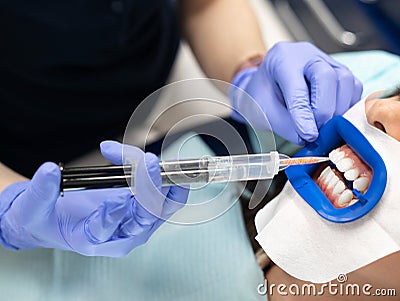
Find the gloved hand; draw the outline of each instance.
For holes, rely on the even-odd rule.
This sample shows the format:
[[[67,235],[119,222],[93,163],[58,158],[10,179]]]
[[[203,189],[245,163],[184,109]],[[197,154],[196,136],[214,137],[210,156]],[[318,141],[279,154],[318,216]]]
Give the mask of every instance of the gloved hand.
[[[334,116],[342,114],[359,100],[362,92],[362,85],[358,79],[353,76],[349,69],[336,61],[308,42],[291,43],[287,42],[280,42],[270,49],[261,65],[243,70],[237,73],[232,81],[232,85],[237,86],[252,96],[256,103],[249,103],[250,98],[246,97],[236,89],[230,89],[229,95],[233,107],[237,112],[233,112],[233,117],[240,121],[248,120],[256,129],[266,129],[264,120],[266,115],[273,131],[282,137],[297,144],[302,144],[316,140],[318,136],[318,129]]]
[[[53,163],[46,163],[41,166],[30,181],[16,183],[7,187],[0,195],[0,243],[5,247],[13,249],[23,249],[39,247],[69,250],[85,255],[119,257],[124,256],[136,247],[146,242],[155,230],[170,216],[185,204],[188,194],[187,190],[179,187],[161,188],[161,181],[158,158],[149,152],[145,154],[136,147],[126,147],[138,161],[138,177],[135,196],[131,194],[130,190],[122,188],[66,192],[63,197],[59,197],[60,173],[58,166]],[[104,156],[115,164],[122,164],[122,145],[116,142],[109,142],[101,143],[101,149]]]

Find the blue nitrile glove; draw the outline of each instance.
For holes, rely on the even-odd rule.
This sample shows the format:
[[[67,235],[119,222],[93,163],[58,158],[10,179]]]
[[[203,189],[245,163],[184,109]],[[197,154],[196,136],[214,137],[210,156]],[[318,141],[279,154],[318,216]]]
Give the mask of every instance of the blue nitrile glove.
[[[302,144],[316,140],[318,136],[318,129],[335,115],[341,115],[359,100],[362,92],[362,84],[353,75],[347,67],[339,63],[308,42],[291,43],[287,42],[280,42],[270,49],[261,65],[243,70],[237,73],[231,84],[240,88],[252,96],[267,118],[273,131],[284,138],[297,144]],[[243,93],[231,88],[229,95],[233,107],[237,112],[233,112],[233,117],[240,121],[244,121],[240,113],[257,129],[265,129],[265,125],[262,121],[265,117],[258,113],[254,104],[249,104],[249,98],[243,97]]]
[[[46,163],[41,166],[30,181],[16,183],[9,186],[0,194],[0,242],[4,247],[12,249],[25,249],[39,247],[69,250],[85,255],[119,257],[124,256],[136,247],[146,242],[152,234],[163,222],[167,218],[184,205],[186,201],[188,193],[186,189],[175,187],[161,193],[161,181],[158,158],[154,155],[149,153],[145,154],[139,149],[131,147],[138,161],[138,178],[135,197],[129,189],[121,188],[66,192],[63,197],[59,197],[60,173],[58,166],[53,163]],[[115,163],[120,163],[122,145],[115,142],[104,142],[101,146],[103,154]],[[144,209],[141,203],[159,212],[161,218],[154,216]]]

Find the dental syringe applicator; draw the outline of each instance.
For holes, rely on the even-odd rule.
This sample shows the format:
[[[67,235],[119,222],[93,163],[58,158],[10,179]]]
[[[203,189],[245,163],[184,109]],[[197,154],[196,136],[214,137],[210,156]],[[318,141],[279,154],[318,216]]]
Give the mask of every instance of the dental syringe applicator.
[[[291,158],[286,155],[273,151],[268,153],[225,156],[204,157],[199,159],[191,159],[167,161],[160,161],[160,166],[162,182],[162,186],[199,184],[244,181],[271,179],[280,171],[292,165],[316,164],[322,162],[329,161],[329,157],[301,157]],[[136,167],[135,161],[129,165],[117,166],[113,165],[109,166],[77,167],[65,168],[60,164],[61,174],[61,184],[60,191],[90,189],[105,188],[126,187],[130,186],[134,192],[135,187]]]

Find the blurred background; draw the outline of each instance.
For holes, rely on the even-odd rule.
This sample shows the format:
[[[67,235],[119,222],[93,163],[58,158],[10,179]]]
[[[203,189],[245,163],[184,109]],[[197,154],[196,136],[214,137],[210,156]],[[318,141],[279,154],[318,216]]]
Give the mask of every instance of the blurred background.
[[[258,19],[265,41],[269,48],[279,41],[307,41],[311,42],[324,51],[330,54],[340,52],[370,50],[385,50],[400,55],[400,0],[249,0]],[[196,62],[188,46],[183,41],[173,70],[170,77],[169,82],[190,78],[205,77]],[[168,106],[173,99],[161,99],[157,112]],[[207,105],[199,105],[193,108],[193,112],[207,113]],[[154,138],[162,133],[169,126],[166,125],[154,132]],[[221,110],[220,115],[229,115],[229,111]]]
[[[329,54],[341,52],[372,50],[381,49],[400,55],[400,0],[248,0],[252,7],[260,25],[266,45],[270,48],[278,41],[310,41],[318,47]],[[225,117],[230,115],[230,110],[222,105],[220,109],[211,108],[209,103],[198,102],[190,106],[190,112],[188,106],[184,106],[186,112],[182,112],[182,106],[171,109],[172,105],[181,99],[178,94],[161,95],[157,103],[139,128],[135,128],[134,132],[128,134],[141,144],[149,128],[151,128],[150,134],[147,138],[147,143],[153,142],[166,134],[182,117],[192,114],[210,114]],[[188,45],[182,40],[177,58],[169,78],[168,83],[194,78],[205,78],[204,74],[200,69]],[[73,162],[73,165],[84,163],[97,164],[104,160],[98,152],[95,155],[91,154]],[[218,100],[229,103],[225,96],[211,84],[207,88],[211,90],[205,94],[217,95]],[[194,118],[192,124],[186,123],[192,127],[208,122],[207,118]],[[168,109],[168,121],[165,117],[163,122],[154,123],[158,116]]]

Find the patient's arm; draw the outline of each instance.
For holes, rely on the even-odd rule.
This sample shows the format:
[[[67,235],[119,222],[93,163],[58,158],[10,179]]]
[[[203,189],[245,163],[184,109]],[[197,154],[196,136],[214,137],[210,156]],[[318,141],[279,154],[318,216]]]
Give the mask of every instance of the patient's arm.
[[[291,284],[295,284],[301,289],[302,284],[309,284],[309,282],[305,282],[297,279],[289,275],[277,266],[273,266],[265,275],[269,287],[273,284],[277,285],[273,288],[272,295],[267,296],[269,301],[292,300],[306,301],[311,300],[317,301],[322,300],[383,300],[387,301],[396,300],[400,300],[400,275],[399,271],[400,263],[400,252],[395,253],[380,259],[347,275],[347,281],[343,282],[344,292],[346,288],[346,284],[358,284],[361,292],[359,296],[355,296],[350,293],[349,295],[343,294],[344,295],[336,294],[337,295],[330,294],[326,286],[324,290],[325,294],[317,296],[312,296],[306,295],[294,296],[290,294],[288,289],[284,290],[289,293],[286,297],[277,292],[277,286],[284,283],[288,288]],[[396,296],[373,296],[376,289],[395,289]],[[373,287],[368,290],[372,294],[368,296],[362,294],[362,286],[370,283]],[[322,291],[321,284],[315,284],[317,293]],[[332,284],[339,284],[338,281],[333,281]]]

